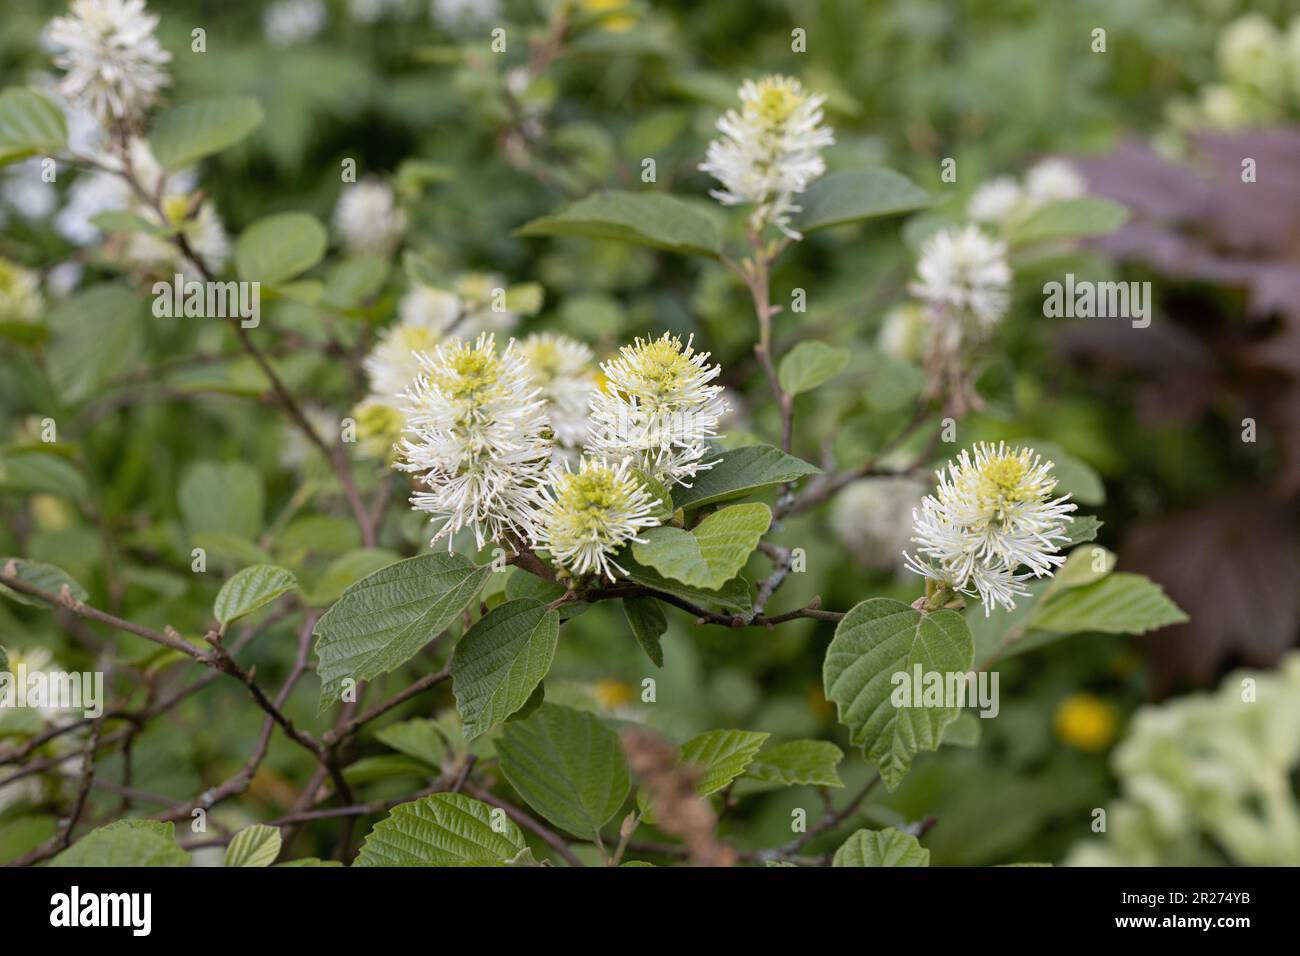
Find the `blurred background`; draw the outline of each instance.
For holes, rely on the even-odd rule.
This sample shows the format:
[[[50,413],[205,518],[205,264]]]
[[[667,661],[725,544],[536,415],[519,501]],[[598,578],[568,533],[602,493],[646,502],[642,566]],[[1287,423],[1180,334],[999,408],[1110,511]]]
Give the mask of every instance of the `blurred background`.
[[[937,866],[1014,862],[1300,863],[1300,676],[1295,659],[1300,597],[1300,29],[1292,2],[1263,0],[1095,0],[1086,4],[1009,0],[580,2],[557,49],[544,42],[559,3],[534,0],[150,0],[172,62],[174,100],[243,94],[259,99],[267,119],[250,139],[204,164],[199,181],[232,234],[269,212],[299,208],[330,222],[345,161],[393,183],[409,217],[403,254],[358,296],[334,273],[336,310],[278,300],[263,312],[284,377],[327,418],[341,419],[365,394],[356,360],[393,316],[412,275],[452,283],[481,272],[544,289],[541,306],[517,317],[516,332],[555,329],[587,341],[602,358],[636,334],[676,330],[715,354],[738,409],[728,440],[779,433],[751,352],[754,330],[746,292],[721,265],[613,243],[516,238],[518,226],[598,187],[641,188],[642,158],[655,157],[658,188],[702,199],[713,183],[697,169],[715,122],[744,78],[781,71],[828,95],[829,169],[890,165],[958,208],[981,183],[1050,155],[1071,158],[1095,192],[1131,206],[1130,223],[1106,239],[1018,269],[1017,300],[979,385],[987,407],[962,423],[962,441],[1044,437],[1101,478],[1085,509],[1103,519],[1098,541],[1163,585],[1191,621],[1139,638],[1082,634],[1001,664],[1001,711],[972,746],[923,755],[895,793],[876,792],[868,814],[884,825],[934,818],[925,838]],[[0,551],[57,564],[133,620],[202,632],[220,576],[191,576],[186,532],[196,530],[177,493],[203,462],[235,463],[257,498],[244,538],[296,562],[319,595],[340,591],[337,561],[357,547],[344,520],[297,510],[304,488],[331,495],[329,470],[291,440],[272,409],[248,398],[247,369],[235,361],[174,370],[177,358],[222,347],[222,330],[178,323],[98,346],[115,364],[74,396],[52,384],[23,330],[0,322]],[[848,743],[820,689],[829,625],[804,620],[773,631],[705,629],[672,614],[655,707],[638,702],[647,665],[615,607],[595,606],[568,625],[547,696],[643,716],[678,739],[721,725]],[[909,410],[917,385],[880,331],[904,297],[920,229],[915,218],[830,229],[794,246],[773,278],[776,301],[807,289],[808,311],[777,316],[778,351],[808,336],[854,347],[854,363],[830,385],[800,399],[794,452],[811,461],[862,461]],[[913,489],[875,485],[787,523],[777,542],[809,549],[808,569],[785,584],[777,610],[817,596],[841,610],[870,595],[912,600],[918,587],[896,569]],[[23,164],[0,169],[0,257],[39,270],[51,308],[100,272],[72,171],[44,185]],[[240,765],[261,720],[236,691],[213,687],[135,743],[137,786],[184,800]],[[1153,325],[1043,318],[1041,285],[1064,271],[1153,282]],[[0,603],[0,642],[15,652],[88,667],[103,656],[103,639],[9,602]],[[40,30],[64,3],[6,0],[0,16],[0,84],[42,84],[52,71]],[[235,826],[290,804],[311,766],[279,740],[247,795],[222,811]],[[724,824],[739,847],[767,847],[788,839],[791,807],[816,805],[817,796],[794,788],[745,800]],[[21,794],[0,792],[0,860],[15,857],[53,833],[49,775]],[[380,545],[399,556],[426,546],[421,519],[397,505],[388,509]],[[282,674],[293,658],[292,628],[274,624],[249,653],[262,674]],[[47,414],[64,423],[72,450],[57,463],[22,461]],[[371,767],[374,796],[413,790],[411,777]],[[840,769],[850,789],[866,778],[867,764],[851,751]],[[121,656],[148,671],[147,647],[116,636]],[[305,726],[315,724],[314,686],[293,698]],[[1243,710],[1239,668],[1256,678],[1260,701]],[[357,470],[367,492],[386,478],[376,462]],[[505,25],[507,52],[492,54],[487,34]],[[956,183],[939,179],[944,158],[958,159]],[[1094,834],[1095,808],[1109,808],[1108,833]],[[791,51],[793,29],[806,30],[806,52]],[[1242,182],[1243,158],[1256,160],[1257,180]],[[227,541],[232,570],[248,552]]]

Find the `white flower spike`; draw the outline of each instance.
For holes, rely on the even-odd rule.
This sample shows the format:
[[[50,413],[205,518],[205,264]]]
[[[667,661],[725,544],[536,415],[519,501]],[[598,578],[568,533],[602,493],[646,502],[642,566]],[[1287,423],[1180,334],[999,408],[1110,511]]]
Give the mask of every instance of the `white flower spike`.
[[[57,85],[57,92],[75,106],[89,110],[101,124],[108,125],[112,121],[133,125],[156,100],[160,89],[170,81],[163,67],[172,58],[153,35],[159,18],[146,12],[143,0],[72,0],[68,16],[55,17],[47,26],[46,39],[55,50],[54,63],[66,72]]]
[[[1024,580],[1050,575],[1066,558],[1056,552],[1069,537],[1065,527],[1077,505],[1068,502],[1069,495],[1051,498],[1057,483],[1051,472],[1054,463],[1042,460],[1031,449],[981,443],[975,447],[974,458],[965,450],[938,475],[937,494],[927,495],[913,515],[917,557],[904,553],[907,566],[945,589],[981,597],[987,616],[995,604],[1013,610],[1016,597],[1027,595]]]
[[[658,525],[659,521],[653,516],[654,499],[632,472],[630,459],[613,466],[603,459],[583,458],[577,473],[566,467],[555,475],[555,491],[548,492],[549,506],[542,521],[537,541],[538,546],[548,551],[555,562],[579,578],[595,573],[615,581],[614,571],[627,574],[611,557],[629,541],[640,541],[637,535],[640,530]]]
[[[514,340],[498,355],[493,335],[484,333],[472,344],[452,339],[419,358],[424,369],[406,394],[406,431],[400,446],[400,468],[416,473],[426,490],[415,493],[411,504],[445,520],[432,542],[447,536],[450,551],[454,533],[471,526],[478,546],[510,536],[509,545],[536,538],[539,513],[546,503],[542,490],[551,454],[544,403]]]
[[[710,384],[720,373],[720,365],[708,366],[709,353],[696,353],[689,338],[684,346],[677,336],[667,333],[655,340],[636,339],[633,345],[622,347],[618,357],[600,366],[607,380],[592,396],[587,448],[593,453],[617,463],[630,458],[634,466],[669,484],[688,484],[697,472],[711,468],[713,463],[702,461],[710,451],[709,442],[718,437],[717,424],[729,407],[721,397],[722,386]]]
[[[833,131],[822,124],[824,96],[806,94],[798,80],[781,76],[769,76],[757,81],[747,80],[740,89],[741,111],[729,110],[716,124],[723,136],[709,143],[706,160],[699,168],[715,177],[723,187],[710,193],[726,206],[752,202],[756,207],[750,222],[757,230],[770,221],[792,239],[802,238],[789,224],[791,215],[800,211],[792,199],[825,172],[825,163],[819,150],[834,143]]]

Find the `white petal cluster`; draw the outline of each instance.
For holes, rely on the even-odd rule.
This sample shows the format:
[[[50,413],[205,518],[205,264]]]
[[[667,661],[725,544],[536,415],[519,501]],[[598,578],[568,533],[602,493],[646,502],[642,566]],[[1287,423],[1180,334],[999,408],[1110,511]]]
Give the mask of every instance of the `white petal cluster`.
[[[407,224],[407,215],[398,203],[392,186],[377,177],[367,177],[358,182],[345,186],[337,202],[333,217],[334,226],[347,250],[351,253],[373,255],[386,258],[391,255],[400,243]]]
[[[1007,246],[1002,242],[994,239],[974,225],[942,229],[923,243],[917,269],[917,279],[910,287],[911,292],[926,302],[941,338],[960,338],[963,326],[972,318],[977,329],[986,330],[999,322],[1009,307],[1012,273],[1007,261]]]
[[[548,505],[540,525],[536,544],[547,551],[556,563],[579,578],[596,572],[612,581],[615,571],[627,572],[610,557],[630,541],[639,541],[638,531],[660,524],[653,514],[655,502],[645,487],[630,471],[631,461],[626,459],[614,466],[603,459],[583,458],[576,473],[566,466],[554,476],[554,489],[547,492]]]
[[[146,12],[143,0],[72,0],[68,16],[55,17],[46,27],[45,38],[55,52],[54,64],[66,71],[56,90],[72,104],[89,110],[101,124],[119,123],[132,126],[156,100],[160,89],[170,81],[163,67],[172,58],[153,35],[159,18]]]
[[[964,449],[956,461],[937,473],[938,485],[935,495],[927,495],[913,515],[917,556],[904,555],[908,568],[952,591],[981,597],[987,616],[995,604],[1012,610],[1016,598],[1028,594],[1024,581],[1050,574],[1065,558],[1056,553],[1068,538],[1065,525],[1076,505],[1068,501],[1069,495],[1051,498],[1057,483],[1051,473],[1054,463],[1042,460],[1032,449],[980,443],[972,456]]]
[[[820,150],[834,142],[833,131],[822,124],[824,95],[807,95],[798,80],[781,76],[769,76],[757,81],[747,80],[740,89],[741,110],[728,110],[716,124],[722,136],[710,143],[701,170],[715,177],[723,187],[710,193],[726,206],[752,202],[756,207],[750,222],[757,228],[770,221],[792,238],[801,238],[789,225],[790,216],[800,210],[792,199],[826,171]]]
[[[266,9],[263,15],[263,33],[267,42],[275,46],[286,47],[305,42],[319,34],[325,28],[328,18],[328,13],[322,0],[278,0]]]
[[[624,459],[668,484],[687,484],[697,472],[713,466],[703,460],[710,452],[709,442],[717,437],[718,421],[727,409],[720,385],[709,384],[720,375],[720,366],[706,364],[710,353],[696,353],[689,338],[684,347],[679,337],[667,333],[655,340],[636,339],[633,345],[622,347],[617,358],[601,365],[606,382],[593,394],[587,447],[597,455],[618,462]]]
[[[445,520],[433,541],[447,536],[450,550],[454,533],[470,526],[480,549],[488,540],[501,541],[507,534],[516,541],[534,540],[550,456],[545,406],[514,341],[499,355],[493,335],[484,333],[472,344],[452,338],[419,358],[423,369],[405,396],[406,426],[400,448],[400,468],[415,473],[424,489],[411,498],[413,506]]]
[[[1014,223],[1022,221],[1047,204],[1081,197],[1087,194],[1087,181],[1073,164],[1059,157],[1047,157],[1027,171],[1023,185],[1012,176],[1001,176],[981,185],[972,196],[967,207],[967,214],[973,220],[1001,230]]]
[[[892,571],[902,564],[901,553],[908,545],[913,530],[909,516],[923,499],[927,489],[918,481],[908,478],[868,478],[851,483],[835,497],[831,511],[831,525],[834,534],[859,562],[875,570]]]
[[[587,346],[569,337],[549,332],[528,335],[520,344],[520,349],[528,363],[534,379],[546,404],[546,410],[556,442],[567,448],[581,447],[587,433],[589,406],[597,386],[593,353]]]

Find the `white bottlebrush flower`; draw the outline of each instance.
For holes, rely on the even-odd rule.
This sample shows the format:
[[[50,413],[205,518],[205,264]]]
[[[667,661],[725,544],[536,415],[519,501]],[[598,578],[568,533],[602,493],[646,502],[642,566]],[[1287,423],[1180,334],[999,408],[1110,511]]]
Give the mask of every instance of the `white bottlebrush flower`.
[[[792,199],[826,171],[820,150],[834,142],[832,129],[822,126],[824,95],[808,95],[797,80],[781,76],[769,76],[757,81],[746,81],[740,89],[741,110],[728,110],[716,124],[723,136],[709,143],[706,160],[699,168],[715,177],[723,187],[710,193],[725,205],[752,203],[756,208],[750,222],[757,227],[770,221],[792,238],[800,237],[789,225],[789,217],[800,209]]]
[[[493,335],[484,333],[473,345],[456,339],[446,341],[421,360],[424,369],[405,396],[406,429],[400,447],[402,469],[414,472],[427,491],[419,491],[410,499],[414,507],[445,519],[433,542],[447,536],[450,550],[452,536],[464,527],[472,527],[479,548],[489,540],[499,541],[507,534],[518,540],[535,538],[539,511],[546,504],[542,491],[551,454],[544,404],[514,340],[498,355]]]
[[[387,257],[391,255],[401,241],[407,222],[406,214],[397,201],[394,191],[390,185],[377,177],[367,177],[358,182],[345,186],[336,205],[333,219],[335,227],[349,252]]]
[[[709,441],[717,437],[717,423],[728,407],[721,397],[723,386],[708,384],[720,374],[720,365],[707,366],[708,353],[696,353],[689,338],[684,347],[677,336],[667,333],[655,340],[637,339],[632,346],[623,346],[618,357],[600,366],[606,381],[592,396],[587,446],[596,454],[616,462],[628,458],[638,467],[668,484],[687,483],[698,472],[713,466],[703,460],[710,451]]]
[[[1016,597],[1028,593],[1023,582],[1031,576],[1049,575],[1066,559],[1057,553],[1069,536],[1064,527],[1076,505],[1068,501],[1069,495],[1051,498],[1057,483],[1051,473],[1054,463],[1042,460],[1032,449],[979,443],[973,457],[966,450],[939,472],[937,493],[925,497],[913,516],[917,556],[903,555],[910,569],[950,590],[981,597],[987,617],[994,603],[1014,609]]]
[[[262,20],[263,34],[268,43],[282,48],[309,41],[323,30],[328,20],[328,13],[322,0],[278,0],[264,11]]]
[[[1037,207],[1049,203],[1078,198],[1087,193],[1087,181],[1074,165],[1063,159],[1050,157],[1040,161],[1029,170],[1025,179],[1025,192],[1030,201]]]
[[[412,320],[403,315],[399,322],[383,331],[377,343],[362,363],[368,376],[371,396],[382,403],[395,407],[401,403],[401,398],[422,371],[421,355],[429,355],[442,339],[441,326],[425,322],[418,319]]]
[[[536,544],[549,553],[555,562],[579,578],[596,572],[613,582],[615,570],[626,573],[611,557],[629,541],[639,541],[638,531],[660,524],[653,514],[655,500],[632,472],[630,459],[614,465],[603,459],[583,458],[576,473],[566,467],[554,476],[554,490],[547,493],[547,507],[540,521]]]
[[[68,16],[55,17],[46,28],[45,37],[55,52],[54,63],[66,72],[57,85],[58,92],[72,104],[89,110],[104,125],[111,121],[134,123],[156,100],[159,90],[170,81],[163,67],[171,58],[153,34],[159,18],[146,12],[143,0],[72,0]]]
[[[852,482],[835,497],[831,510],[831,527],[837,538],[862,564],[880,571],[894,570],[902,564],[900,554],[908,545],[912,531],[909,515],[925,496],[926,488],[918,481],[907,478],[870,478]]]
[[[933,314],[961,319],[968,314],[983,328],[991,327],[1001,320],[1009,305],[1012,273],[1007,261],[1005,244],[990,237],[975,225],[941,230],[923,242],[917,269],[917,280],[910,287],[911,291],[930,305]]]
[[[36,321],[42,312],[43,306],[38,275],[0,256],[0,321],[28,323]]]
[[[589,406],[598,382],[593,367],[593,353],[587,346],[569,337],[548,332],[528,336],[520,344],[521,351],[528,362],[535,383],[540,387],[553,433],[558,443],[569,448],[579,447],[586,436]]]
[[[981,185],[976,190],[968,203],[967,214],[973,221],[1000,227],[1006,224],[1022,206],[1026,197],[1020,186],[1014,178],[1009,176],[1001,176]]]

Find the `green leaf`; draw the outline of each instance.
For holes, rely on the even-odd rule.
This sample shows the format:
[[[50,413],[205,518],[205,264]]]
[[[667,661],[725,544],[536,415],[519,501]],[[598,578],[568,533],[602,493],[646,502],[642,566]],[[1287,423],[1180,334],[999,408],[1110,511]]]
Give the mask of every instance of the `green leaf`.
[[[910,682],[917,664],[923,673],[966,674],[972,666],[973,648],[971,633],[961,615],[946,609],[924,615],[900,601],[877,598],[857,604],[839,623],[824,662],[823,675],[826,698],[836,703],[840,721],[850,729],[850,738],[878,768],[887,787],[892,790],[906,774],[916,753],[939,748],[944,728],[958,718],[960,706],[903,706],[894,706],[895,674]]]
[[[175,842],[174,824],[143,820],[122,820],[94,830],[69,848],[53,858],[48,865],[52,867],[105,867],[120,868],[189,866],[190,855]]]
[[[672,517],[675,507],[671,494],[665,485],[652,475],[642,470],[633,468],[630,471],[655,501],[651,515],[661,521],[666,523]]]
[[[174,107],[164,112],[155,120],[150,138],[150,146],[157,161],[167,170],[176,170],[223,150],[242,140],[261,124],[263,115],[260,104],[253,98],[223,98],[196,101]]]
[[[297,587],[297,581],[292,572],[278,566],[261,564],[242,569],[224,583],[214,603],[213,612],[223,631],[228,624],[271,602],[281,595]]]
[[[317,670],[321,680],[320,712],[339,700],[346,678],[359,683],[389,672],[407,661],[456,620],[482,586],[491,568],[477,567],[460,555],[439,553],[419,556],[392,564],[372,574],[347,589],[337,603],[322,616],[315,626]]]
[[[1053,462],[1052,474],[1057,480],[1057,485],[1053,493],[1054,498],[1070,493],[1071,500],[1081,505],[1098,506],[1106,502],[1104,485],[1094,469],[1068,452],[1055,442],[1031,438],[1017,440],[1007,444],[1031,448],[1045,460]]]
[[[90,224],[105,232],[142,233],[150,235],[161,235],[169,231],[163,227],[149,221],[137,214],[124,210],[113,209],[98,213],[90,219]]]
[[[401,555],[391,550],[380,548],[361,548],[349,551],[337,557],[327,566],[313,588],[303,594],[303,601],[312,606],[322,606],[336,601],[347,588],[368,575],[401,560]]]
[[[421,761],[434,769],[439,769],[447,753],[447,744],[434,721],[429,719],[413,719],[384,727],[375,733],[375,738],[382,743],[391,748]]]
[[[237,271],[241,279],[275,285],[294,278],[317,264],[325,253],[328,240],[326,230],[317,219],[305,213],[287,212],[265,217],[256,221],[242,232],[235,245],[235,260]]]
[[[632,550],[637,560],[684,584],[711,589],[718,588],[738,575],[771,523],[771,512],[767,505],[756,503],[728,506],[710,515],[691,531],[670,527],[653,528],[644,533],[644,543],[633,543]]]
[[[942,737],[942,745],[970,748],[978,745],[981,735],[981,718],[973,711],[963,711],[956,720],[945,728]]]
[[[1098,531],[1103,523],[1093,515],[1076,515],[1073,521],[1067,525],[1066,530],[1070,538],[1060,544],[1064,548],[1095,540]]]
[[[496,744],[503,774],[528,805],[557,827],[582,838],[593,839],[621,808],[630,790],[630,779],[619,737],[592,713],[545,703],[527,719],[507,723],[503,734]]]
[[[929,206],[933,198],[905,176],[887,168],[871,168],[832,173],[813,183],[798,199],[802,212],[795,218],[794,227],[804,234],[824,228],[872,218],[914,211]]]
[[[493,609],[475,624],[456,646],[452,661],[453,687],[467,740],[472,740],[520,709],[549,671],[558,641],[559,615],[537,600],[522,598],[506,602]]]
[[[67,144],[67,130],[65,116],[60,108],[45,96],[31,89],[12,87],[0,92],[0,165],[38,154],[52,154],[59,151]]]
[[[1094,583],[1068,589],[1056,595],[1036,609],[1030,623],[1033,629],[1065,633],[1092,632],[1140,634],[1166,626],[1188,621],[1187,615],[1172,602],[1158,585],[1141,575],[1115,572]]]
[[[262,868],[271,866],[281,851],[281,834],[277,828],[266,825],[254,825],[245,828],[236,833],[227,847],[223,865],[227,867]]]
[[[666,618],[662,607],[656,599],[648,597],[623,598],[622,604],[625,615],[634,636],[646,654],[657,667],[662,667],[664,661],[660,638],[667,629]]]
[[[348,765],[343,771],[344,777],[349,785],[357,786],[398,777],[414,777],[418,779],[428,779],[434,772],[426,763],[403,754],[382,754],[360,759]]]
[[[1129,213],[1125,206],[1102,198],[1089,196],[1053,202],[1042,207],[1011,228],[1008,237],[1010,245],[1017,247],[1043,242],[1085,238],[1107,234],[1116,229],[1128,219]]]
[[[778,371],[779,383],[783,391],[791,395],[796,395],[815,389],[839,373],[847,363],[850,356],[847,350],[830,346],[818,341],[802,341],[782,358]]]
[[[714,730],[692,738],[682,746],[678,759],[679,764],[704,768],[704,774],[696,784],[696,793],[703,797],[721,790],[746,771],[770,735],[766,733],[737,730]]]
[[[439,793],[397,806],[386,819],[377,824],[364,841],[354,866],[363,867],[386,866],[433,866],[500,865],[515,858],[527,846],[519,828],[502,813],[497,811],[494,827],[493,807],[458,793]]]
[[[1066,562],[1054,573],[1045,598],[1061,591],[1090,584],[1103,578],[1113,570],[1116,562],[1116,555],[1103,547],[1095,545],[1077,548],[1068,555]]]
[[[930,860],[930,851],[920,845],[916,837],[891,828],[876,831],[863,829],[857,831],[834,853],[832,867],[928,867]]]
[[[0,491],[25,493],[48,493],[80,501],[88,497],[89,491],[86,481],[78,467],[61,455],[31,451],[21,451],[0,458]]]
[[[634,561],[625,550],[619,557],[619,562],[627,571],[627,580],[652,590],[677,597],[695,604],[716,605],[727,610],[748,611],[753,604],[748,583],[742,576],[738,576],[716,590],[692,587],[665,577],[653,568],[643,566]]]
[[[243,461],[204,461],[190,464],[182,474],[178,494],[178,505],[190,536],[202,534],[229,534],[250,542],[262,528],[264,493],[260,472]]]
[[[712,468],[697,475],[693,480],[691,488],[680,484],[673,489],[673,502],[677,508],[690,509],[745,497],[762,488],[794,481],[808,475],[820,473],[820,469],[769,445],[757,444],[724,451],[720,460]]]
[[[597,239],[610,239],[660,248],[676,252],[717,257],[721,249],[721,232],[715,220],[691,205],[663,193],[611,191],[599,192],[575,202],[552,215],[533,220],[516,231],[519,236],[574,236]]]
[[[814,740],[799,740],[776,745],[760,752],[746,770],[746,775],[763,782],[784,785],[807,785],[823,787],[842,787],[843,783],[836,769],[844,756],[840,748],[830,742]]]
[[[130,370],[143,352],[144,302],[131,291],[119,285],[104,283],[79,292],[55,307],[47,318],[51,333],[47,346],[46,359],[48,373],[61,398],[70,403],[80,402],[91,395],[105,382]]]
[[[331,269],[323,290],[323,301],[334,307],[344,309],[357,308],[378,293],[387,279],[390,267],[386,260],[377,256],[356,256],[342,261]]]
[[[0,558],[0,566],[9,574],[12,564],[12,573],[19,579],[53,594],[59,595],[66,584],[73,597],[81,601],[87,601],[89,596],[85,588],[64,571],[54,565],[17,558]],[[39,607],[50,607],[49,603],[37,597],[0,585],[0,593],[21,604]]]

